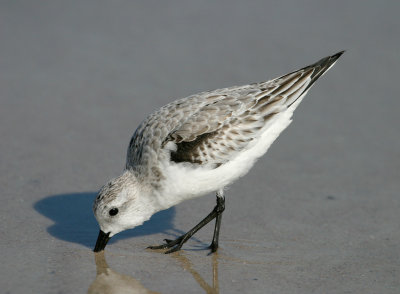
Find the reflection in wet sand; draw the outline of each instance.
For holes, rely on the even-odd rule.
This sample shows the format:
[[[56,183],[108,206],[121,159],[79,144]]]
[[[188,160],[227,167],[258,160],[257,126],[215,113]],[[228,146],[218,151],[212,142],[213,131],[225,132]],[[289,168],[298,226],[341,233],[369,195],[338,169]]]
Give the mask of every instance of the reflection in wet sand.
[[[217,252],[212,255],[212,261],[213,279],[212,286],[209,285],[201,276],[197,271],[195,271],[190,260],[179,251],[177,252],[172,254],[172,257],[178,260],[185,271],[186,271],[190,272],[196,281],[200,286],[200,287],[204,289],[207,294],[218,294],[219,292],[218,275],[218,254]]]
[[[107,263],[104,255],[104,251],[94,254],[97,273],[96,278],[90,286],[87,294],[92,294],[99,293],[103,294],[120,293],[159,293],[151,291],[143,286],[139,281],[130,276],[118,273],[110,268]],[[189,259],[180,252],[176,252],[171,255],[174,259],[176,259],[185,271],[189,272],[204,291],[209,294],[219,294],[218,279],[218,253],[214,253],[212,256],[212,269],[213,277],[212,286],[210,286],[196,270],[194,270],[193,266]]]
[[[90,286],[88,290],[88,294],[95,294],[99,293],[104,294],[135,293],[139,294],[150,293],[158,293],[149,290],[142,285],[139,281],[130,276],[118,273],[111,269],[109,267],[105,259],[104,251],[95,254],[95,258],[96,266],[97,273],[96,278]]]
[[[151,291],[143,286],[139,281],[130,276],[118,273],[110,268],[109,267],[105,259],[104,251],[95,254],[95,260],[97,273],[96,278],[90,286],[88,290],[88,294],[98,294],[139,293],[159,293]],[[214,253],[212,256],[212,273],[213,279],[211,287],[198,272],[194,268],[189,259],[180,252],[177,252],[170,255],[178,261],[181,267],[192,275],[195,280],[206,293],[211,294],[219,294],[218,275],[218,253]]]

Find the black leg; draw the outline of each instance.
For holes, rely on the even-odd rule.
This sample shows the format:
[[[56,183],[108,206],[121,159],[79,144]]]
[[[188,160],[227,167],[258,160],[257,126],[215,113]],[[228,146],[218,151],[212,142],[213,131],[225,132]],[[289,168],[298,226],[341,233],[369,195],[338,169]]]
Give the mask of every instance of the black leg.
[[[149,246],[148,249],[159,249],[172,248],[165,252],[165,254],[174,252],[180,250],[183,244],[188,240],[199,230],[215,218],[217,218],[212,245],[216,246],[214,251],[212,247],[212,252],[215,252],[218,246],[218,241],[219,231],[221,219],[221,215],[224,209],[224,204],[225,200],[223,196],[221,197],[217,192],[217,204],[214,208],[212,212],[208,215],[199,223],[194,227],[186,233],[174,240],[164,239],[166,243],[158,246]]]
[[[217,206],[218,213],[216,217],[215,227],[212,242],[210,246],[211,252],[216,252],[218,248],[219,240],[219,235],[222,217],[222,214],[225,209],[225,198],[222,193],[217,193]]]

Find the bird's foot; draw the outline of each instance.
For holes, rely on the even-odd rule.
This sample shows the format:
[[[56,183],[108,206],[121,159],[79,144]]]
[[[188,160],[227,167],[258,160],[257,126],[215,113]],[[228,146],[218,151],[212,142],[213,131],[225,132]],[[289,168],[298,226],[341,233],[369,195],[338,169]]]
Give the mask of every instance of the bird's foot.
[[[180,250],[182,246],[187,240],[186,235],[182,235],[182,236],[174,240],[166,239],[164,239],[165,243],[157,246],[150,246],[146,248],[151,249],[155,250],[158,249],[162,249],[171,248],[164,253],[167,254],[178,251]]]
[[[210,254],[215,253],[218,249],[218,243],[213,241],[208,248],[211,250]]]

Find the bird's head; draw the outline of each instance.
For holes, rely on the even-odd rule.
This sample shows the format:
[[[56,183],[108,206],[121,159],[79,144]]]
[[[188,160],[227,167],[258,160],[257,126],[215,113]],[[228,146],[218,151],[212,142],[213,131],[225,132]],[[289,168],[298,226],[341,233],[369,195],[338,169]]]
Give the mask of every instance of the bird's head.
[[[94,250],[96,252],[102,251],[111,237],[116,234],[127,229],[130,229],[140,225],[145,221],[149,219],[154,212],[154,205],[152,205],[151,198],[147,189],[141,185],[135,176],[131,171],[126,170],[122,175],[110,181],[101,188],[98,195],[94,201],[93,210],[95,216],[100,227],[100,231],[98,237]]]

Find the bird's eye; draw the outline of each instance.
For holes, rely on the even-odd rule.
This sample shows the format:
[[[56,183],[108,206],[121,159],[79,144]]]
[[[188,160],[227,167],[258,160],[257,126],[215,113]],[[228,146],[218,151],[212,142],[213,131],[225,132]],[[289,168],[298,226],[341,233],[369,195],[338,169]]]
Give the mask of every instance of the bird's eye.
[[[114,216],[118,214],[118,208],[112,208],[111,210],[110,208],[109,214],[110,216]]]

